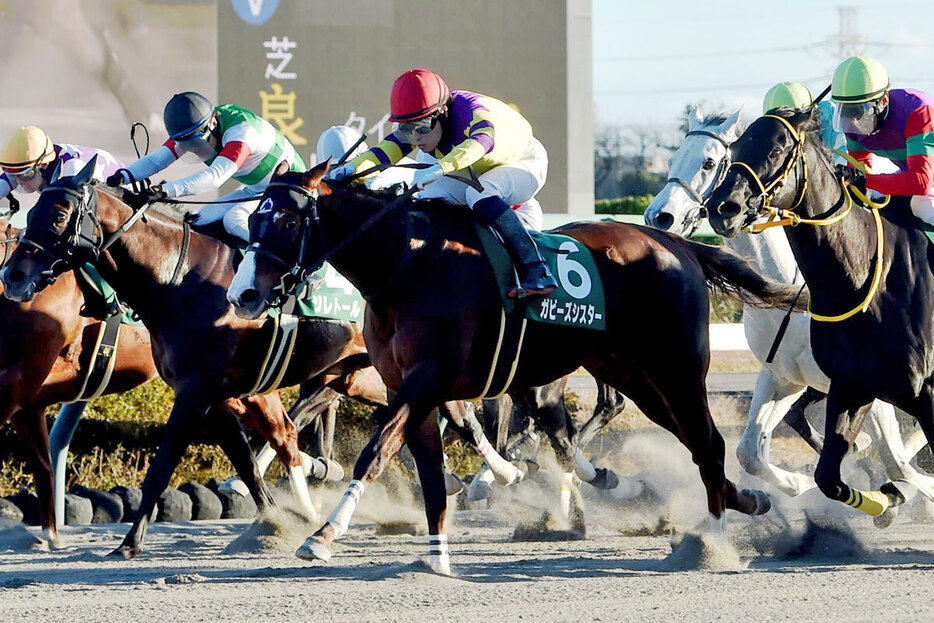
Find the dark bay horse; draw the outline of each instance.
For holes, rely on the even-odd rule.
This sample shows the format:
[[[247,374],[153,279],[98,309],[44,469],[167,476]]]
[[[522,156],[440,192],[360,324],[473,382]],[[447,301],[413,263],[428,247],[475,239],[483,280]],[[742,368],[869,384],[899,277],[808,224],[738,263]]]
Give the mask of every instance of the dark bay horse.
[[[853,196],[835,175],[830,155],[819,141],[819,115],[815,110],[780,109],[755,121],[732,146],[733,163],[721,185],[710,196],[707,203],[711,225],[720,234],[733,237],[745,227],[769,216],[798,225],[784,230],[812,295],[811,344],[817,364],[830,377],[824,444],[814,479],[824,495],[872,515],[881,515],[888,507],[899,505],[914,494],[914,487],[902,481],[888,482],[877,491],[859,491],[843,483],[839,465],[860,429],[874,398],[890,402],[916,418],[929,442],[934,441],[934,255],[917,219],[910,212],[908,197],[893,197],[885,209],[870,209],[854,204]]]
[[[74,400],[81,392],[99,332],[100,320],[78,315],[85,299],[71,272],[28,302],[16,302],[0,297],[0,322],[4,328],[0,336],[0,423],[11,420],[34,478],[39,501],[40,521],[45,537],[54,548],[59,545],[53,490],[53,470],[45,412],[48,407],[59,402]],[[156,376],[148,332],[142,327],[122,326],[117,345],[113,371],[103,393],[120,393],[144,384]],[[63,474],[59,474],[59,481],[64,482]]]
[[[502,309],[497,286],[467,211],[438,201],[415,202],[409,197],[321,182],[328,166],[326,162],[303,174],[287,173],[269,186],[251,223],[256,291],[247,298],[264,299],[293,265],[308,270],[327,258],[368,300],[364,332],[371,359],[393,394],[386,418],[357,461],[351,485],[327,521],[296,553],[302,558],[329,560],[332,542],[346,532],[351,515],[366,487],[405,442],[417,462],[429,527],[429,564],[440,573],[450,573],[441,446],[436,419],[426,416],[437,405],[452,399],[468,399],[482,394],[498,336]],[[725,531],[725,508],[756,515],[767,511],[770,505],[764,492],[740,491],[724,476],[724,442],[711,419],[707,403],[705,378],[709,362],[708,329],[708,282],[764,305],[790,305],[798,290],[762,278],[731,253],[650,229],[618,223],[573,223],[558,230],[591,248],[606,291],[607,332],[529,323],[510,391],[542,386],[582,366],[594,376],[631,398],[650,418],[674,434],[690,451],[706,487],[709,516],[715,529]]]
[[[7,296],[28,299],[53,276],[69,270],[72,262],[94,259],[99,271],[121,298],[136,311],[150,332],[158,372],[176,392],[176,399],[159,448],[143,483],[143,502],[133,526],[115,555],[132,557],[140,553],[150,513],[188,445],[192,430],[207,411],[220,415],[217,405],[279,401],[275,393],[233,400],[252,391],[274,330],[265,320],[246,320],[235,315],[225,297],[233,275],[232,254],[237,252],[216,239],[193,232],[186,246],[184,222],[152,210],[139,220],[130,221],[134,211],[116,197],[89,183],[93,162],[77,175],[57,181],[44,190],[33,210],[21,244],[2,273]],[[283,387],[302,383],[308,399],[317,391],[335,390],[374,406],[387,405],[386,388],[378,376],[367,371],[371,364],[365,349],[361,329],[356,323],[304,318],[298,325],[295,350],[279,385]],[[279,404],[279,419],[249,419],[250,411],[241,407],[238,412],[268,440],[274,440],[281,461],[290,466],[289,475],[298,494],[305,484],[297,443],[297,431]],[[274,502],[258,473],[252,452],[239,426],[218,426],[219,442],[261,507]],[[458,431],[470,438],[489,462],[497,459],[497,474],[505,481],[519,478],[519,470],[496,455],[483,435],[478,421],[460,405],[442,405]],[[305,490],[306,514],[315,513]],[[73,232],[84,232],[84,240]]]
[[[101,252],[102,243],[126,223],[133,212],[117,198],[89,184],[90,168],[73,177],[59,180],[44,191],[32,212],[21,243],[2,272],[7,297],[29,301],[38,287],[71,268],[73,262],[94,259],[99,271],[121,298],[135,310],[149,330],[158,372],[176,392],[176,399],[159,448],[143,482],[143,503],[131,530],[115,554],[130,557],[140,553],[151,511],[186,449],[194,427],[208,413],[212,418],[225,417],[233,410],[275,445],[300,496],[304,486],[306,513],[314,514],[307,492],[297,444],[297,432],[274,393],[241,401],[236,398],[250,392],[269,346],[272,329],[261,321],[246,321],[233,314],[224,294],[232,276],[232,249],[216,240],[193,232],[185,253],[183,222],[151,212]],[[296,346],[299,356],[293,357],[280,385],[288,386],[325,374],[325,382],[338,387],[354,382],[355,373],[369,365],[360,331],[351,323],[312,320],[300,323]],[[218,440],[261,508],[275,503],[257,470],[255,460],[240,426],[216,425]],[[377,403],[385,403],[385,388],[381,385],[349,392]],[[259,417],[247,406],[251,402],[259,404],[267,416],[271,410],[276,417]],[[85,248],[73,231],[86,231]]]

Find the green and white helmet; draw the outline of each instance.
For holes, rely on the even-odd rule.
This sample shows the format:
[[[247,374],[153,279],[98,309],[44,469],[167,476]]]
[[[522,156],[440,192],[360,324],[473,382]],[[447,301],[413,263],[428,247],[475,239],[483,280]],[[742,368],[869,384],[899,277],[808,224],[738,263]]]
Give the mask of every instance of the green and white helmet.
[[[847,59],[839,65],[833,76],[831,90],[831,99],[837,103],[846,104],[861,103],[875,100],[883,96],[890,87],[889,77],[887,71],[880,62],[870,57],[858,55]]]
[[[805,108],[811,105],[813,101],[813,97],[807,87],[802,84],[797,82],[785,81],[774,85],[766,94],[763,100],[763,105],[762,109],[764,114],[771,110],[785,106],[800,109]]]

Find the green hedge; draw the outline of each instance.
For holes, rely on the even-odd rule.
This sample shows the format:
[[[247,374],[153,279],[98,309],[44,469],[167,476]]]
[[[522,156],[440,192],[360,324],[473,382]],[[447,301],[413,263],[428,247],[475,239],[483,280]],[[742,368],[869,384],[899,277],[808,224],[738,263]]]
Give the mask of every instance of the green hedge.
[[[620,197],[609,199],[599,199],[595,201],[595,214],[643,214],[653,198],[651,194]]]

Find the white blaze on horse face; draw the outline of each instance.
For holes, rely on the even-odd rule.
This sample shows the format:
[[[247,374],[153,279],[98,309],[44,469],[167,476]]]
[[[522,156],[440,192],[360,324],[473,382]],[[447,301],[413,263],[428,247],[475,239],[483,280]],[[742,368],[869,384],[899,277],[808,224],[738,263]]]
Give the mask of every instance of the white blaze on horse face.
[[[245,290],[254,288],[254,284],[256,268],[255,254],[251,252],[247,252],[244,256],[232,281],[227,291],[227,300],[234,305],[238,305]]]

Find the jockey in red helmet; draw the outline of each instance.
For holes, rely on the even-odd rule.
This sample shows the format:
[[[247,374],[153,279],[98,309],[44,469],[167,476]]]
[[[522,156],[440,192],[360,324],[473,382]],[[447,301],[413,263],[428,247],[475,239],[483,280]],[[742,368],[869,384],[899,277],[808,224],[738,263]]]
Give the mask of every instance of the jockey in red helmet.
[[[454,204],[467,205],[501,234],[514,260],[520,269],[520,286],[509,295],[516,297],[553,292],[558,286],[523,223],[536,227],[541,224],[541,209],[534,197],[544,184],[547,174],[547,153],[542,145],[533,135],[529,122],[516,110],[498,99],[467,91],[451,90],[439,75],[426,69],[412,69],[395,80],[390,97],[390,120],[399,123],[398,128],[376,146],[333,171],[332,178],[339,179],[380,164],[394,163],[418,149],[436,159],[434,165],[416,172],[413,183],[423,189],[418,196],[424,199],[439,198]],[[470,167],[478,176],[484,190],[479,191],[444,175]],[[519,206],[520,213],[512,209],[513,204]]]

